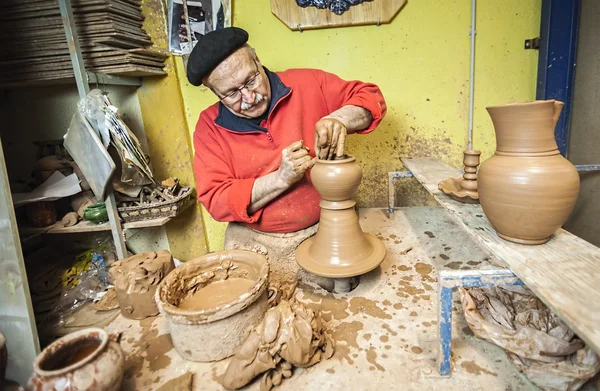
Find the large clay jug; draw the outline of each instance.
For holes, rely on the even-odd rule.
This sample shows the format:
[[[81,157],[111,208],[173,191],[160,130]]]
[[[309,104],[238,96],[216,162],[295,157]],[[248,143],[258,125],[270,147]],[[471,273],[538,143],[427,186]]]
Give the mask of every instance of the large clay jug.
[[[563,106],[563,102],[547,100],[487,107],[496,131],[497,148],[495,154],[481,165],[478,180],[480,202],[484,212],[500,237],[506,240],[522,244],[542,244],[548,241],[550,236],[563,225],[574,208],[579,190],[579,176],[574,166],[560,154],[554,136],[554,130]]]
[[[74,391],[120,391],[124,370],[125,355],[118,342],[120,336],[116,334],[110,335],[104,330],[99,328],[88,328],[68,334],[54,342],[44,349],[34,362],[34,373],[27,386],[27,391],[53,391],[57,390]]]

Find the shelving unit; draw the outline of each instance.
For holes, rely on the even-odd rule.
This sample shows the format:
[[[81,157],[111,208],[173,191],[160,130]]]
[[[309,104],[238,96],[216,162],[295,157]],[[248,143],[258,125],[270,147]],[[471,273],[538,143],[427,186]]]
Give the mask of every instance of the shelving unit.
[[[133,230],[127,234],[133,249],[136,245],[133,237],[145,235],[141,229],[163,227],[172,218],[163,218],[127,223],[121,223],[118,213],[112,185],[105,200],[109,217],[109,223],[97,224],[83,221],[72,227],[36,228],[17,222],[11,196],[6,161],[13,162],[18,166],[17,159],[26,158],[29,162],[28,150],[21,156],[12,149],[10,159],[5,158],[5,152],[0,144],[0,220],[0,234],[2,241],[0,248],[0,296],[4,299],[0,308],[0,328],[9,342],[9,371],[12,379],[24,385],[31,374],[31,362],[40,351],[40,347],[33,308],[20,238],[42,235],[78,234],[82,233],[95,234],[111,232],[118,258],[127,257],[124,230]],[[21,121],[22,117],[35,118],[36,114],[7,105],[16,121],[6,127],[14,137],[6,137],[14,142],[24,135],[21,129],[27,128],[27,137],[20,147],[31,143],[32,135],[41,139],[48,138],[47,129],[66,129],[64,117],[70,117],[76,109],[74,91],[65,85],[76,86],[79,99],[87,95],[91,86],[125,86],[109,89],[121,97],[125,91],[124,105],[133,109],[125,119],[140,124],[142,118],[136,108],[138,104],[136,89],[142,85],[142,77],[135,73],[130,76],[112,75],[86,71],[78,38],[70,0],[57,0],[62,20],[74,75],[59,79],[36,81],[18,81],[2,84],[1,89],[7,89],[6,96],[18,104],[29,109],[29,87],[34,87],[33,92],[39,87],[44,97],[32,96],[37,105],[42,101],[42,109],[51,110],[55,115],[51,118],[61,118],[59,128],[55,123],[47,124],[42,121]],[[161,241],[165,231],[155,229],[146,231],[154,244],[155,240]],[[43,88],[55,86],[62,94],[59,99],[54,93]],[[8,152],[12,143],[8,142],[6,146]],[[29,172],[26,163],[22,171]],[[51,138],[59,138],[55,133]],[[132,94],[126,92],[131,88]]]
[[[108,223],[97,224],[86,221],[82,221],[76,225],[70,227],[38,228],[20,225],[19,232],[26,235],[43,233],[48,234],[67,234],[93,232],[102,232],[111,231],[112,226]],[[122,224],[122,229],[136,229],[158,227],[165,225],[172,218],[168,217],[163,218],[126,223]]]

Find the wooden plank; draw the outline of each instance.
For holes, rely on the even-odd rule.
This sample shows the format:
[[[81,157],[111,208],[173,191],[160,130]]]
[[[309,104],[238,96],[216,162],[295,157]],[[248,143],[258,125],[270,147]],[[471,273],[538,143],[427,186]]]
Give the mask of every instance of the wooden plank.
[[[91,232],[111,231],[110,223],[97,224],[86,221],[82,221],[75,225],[70,227],[57,227],[49,229],[47,228],[37,228],[21,224],[19,227],[19,233],[27,235],[43,233],[50,234],[67,234]],[[136,229],[162,226],[172,219],[168,217],[154,219],[127,223],[122,224],[123,229]]]
[[[593,245],[562,229],[558,230],[546,244],[534,246],[521,245],[505,241],[498,236],[478,204],[464,204],[453,200],[437,188],[439,182],[450,177],[457,177],[461,175],[459,171],[433,158],[403,158],[402,162],[422,184],[451,215],[467,233],[498,259],[504,262],[542,301],[588,344],[600,354],[600,248]]]
[[[297,5],[295,0],[271,0],[271,9],[273,14],[292,30],[306,29],[310,29],[356,25],[382,24],[389,23],[405,4],[407,0],[379,0],[367,1],[355,6],[351,6],[349,10],[340,15],[336,15],[328,9],[319,9],[315,7],[311,7],[303,8]]]

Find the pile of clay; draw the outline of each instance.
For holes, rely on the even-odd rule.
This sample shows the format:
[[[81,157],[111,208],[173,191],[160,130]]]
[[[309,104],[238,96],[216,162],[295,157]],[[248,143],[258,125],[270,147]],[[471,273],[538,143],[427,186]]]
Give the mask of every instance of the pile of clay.
[[[232,250],[208,254],[186,262],[167,276],[156,292],[156,301],[162,314],[165,314],[175,348],[183,358],[194,361],[216,361],[233,355],[242,342],[246,331],[261,320],[267,309],[268,262],[264,256],[255,252],[239,250]]]
[[[145,252],[118,261],[113,263],[109,272],[114,283],[116,295],[120,306],[122,315],[125,317],[133,319],[143,319],[150,316],[158,315],[159,312],[154,298],[157,287],[164,277],[174,269],[173,259],[169,251],[162,250],[157,252]]]
[[[252,330],[229,364],[221,382],[224,387],[229,390],[235,390],[245,386],[260,374],[264,373],[260,385],[260,391],[267,391],[281,383],[283,379],[291,377],[293,367],[309,367],[325,359],[329,359],[334,354],[334,345],[329,335],[325,333],[320,315],[305,307],[301,303],[282,300],[277,306],[269,309],[261,323]]]

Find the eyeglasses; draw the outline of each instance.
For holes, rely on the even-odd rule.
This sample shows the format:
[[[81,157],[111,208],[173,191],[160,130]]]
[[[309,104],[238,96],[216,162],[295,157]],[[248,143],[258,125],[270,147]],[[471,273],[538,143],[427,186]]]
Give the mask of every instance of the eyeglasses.
[[[255,64],[257,71],[252,78],[247,81],[244,85],[238,88],[224,97],[220,98],[220,101],[227,104],[232,104],[237,103],[240,99],[242,95],[242,90],[247,89],[248,91],[252,91],[256,89],[261,83],[262,79],[259,69],[258,71],[258,66],[255,62]]]

